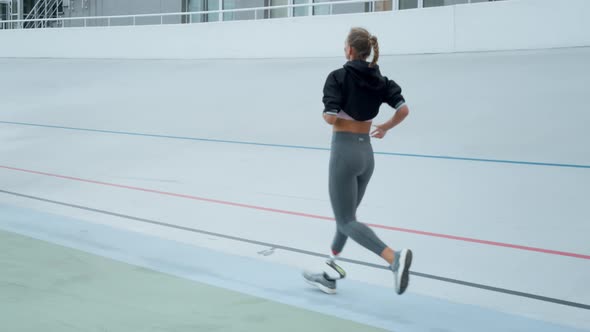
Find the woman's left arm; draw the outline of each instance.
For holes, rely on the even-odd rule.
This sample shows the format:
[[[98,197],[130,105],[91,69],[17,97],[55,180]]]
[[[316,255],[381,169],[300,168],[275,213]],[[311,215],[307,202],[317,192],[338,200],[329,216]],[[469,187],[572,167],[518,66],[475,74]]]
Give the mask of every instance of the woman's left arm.
[[[333,125],[336,120],[336,114],[341,110],[342,106],[342,97],[341,88],[335,76],[333,71],[327,78],[324,86],[323,93],[323,98],[322,100],[324,104],[323,118],[328,124]]]
[[[323,117],[327,124],[333,125],[335,122],[337,118],[337,116],[335,115],[324,113],[323,112]]]

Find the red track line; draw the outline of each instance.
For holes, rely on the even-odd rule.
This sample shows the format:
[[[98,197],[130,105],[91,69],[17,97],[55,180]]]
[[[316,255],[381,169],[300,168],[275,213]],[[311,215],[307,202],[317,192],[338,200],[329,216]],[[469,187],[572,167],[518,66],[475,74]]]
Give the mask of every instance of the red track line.
[[[0,168],[16,171],[70,180],[132,190],[188,199],[213,203],[245,208],[284,214],[299,216],[309,218],[334,221],[335,218],[304,213],[239,203],[175,193],[111,183],[80,178],[31,170],[23,169],[0,165]],[[437,233],[409,229],[376,224],[366,224],[372,227],[388,230],[422,235],[427,236],[474,243],[516,249],[554,255],[557,255],[590,260],[590,255],[579,254],[575,253],[532,247],[478,239]]]

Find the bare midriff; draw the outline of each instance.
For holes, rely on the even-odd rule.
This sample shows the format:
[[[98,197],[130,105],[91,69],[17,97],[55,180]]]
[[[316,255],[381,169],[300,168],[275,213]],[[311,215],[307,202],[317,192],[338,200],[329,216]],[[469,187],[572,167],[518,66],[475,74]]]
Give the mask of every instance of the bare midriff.
[[[364,122],[352,120],[348,120],[340,118],[337,118],[333,125],[333,131],[358,133],[361,134],[366,134],[370,132],[372,122]]]

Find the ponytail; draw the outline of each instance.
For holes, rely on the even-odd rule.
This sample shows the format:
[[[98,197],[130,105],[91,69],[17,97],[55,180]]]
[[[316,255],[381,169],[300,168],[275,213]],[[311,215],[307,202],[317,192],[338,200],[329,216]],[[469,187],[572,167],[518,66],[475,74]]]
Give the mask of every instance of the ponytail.
[[[369,66],[372,67],[373,67],[376,65],[379,58],[379,47],[378,40],[376,36],[371,36],[369,39],[369,41],[372,47],[373,51],[373,57],[372,61]]]
[[[377,37],[370,34],[365,28],[352,28],[347,38],[347,44],[356,51],[355,59],[366,60],[370,55],[373,51],[373,57],[372,62],[368,65],[373,68],[377,63],[379,56],[379,46]]]

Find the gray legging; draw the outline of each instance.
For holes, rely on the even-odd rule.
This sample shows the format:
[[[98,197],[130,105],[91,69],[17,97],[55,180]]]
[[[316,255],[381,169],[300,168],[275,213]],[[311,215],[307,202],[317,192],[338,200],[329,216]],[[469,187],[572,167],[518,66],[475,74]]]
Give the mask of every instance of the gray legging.
[[[359,134],[347,132],[333,132],[329,170],[329,190],[331,202],[337,225],[337,230],[332,245],[332,250],[335,255],[340,253],[349,237],[364,247],[378,255],[382,253],[386,246],[369,227],[357,221],[356,216],[356,211],[362,199],[374,169],[374,157],[369,134]]]

